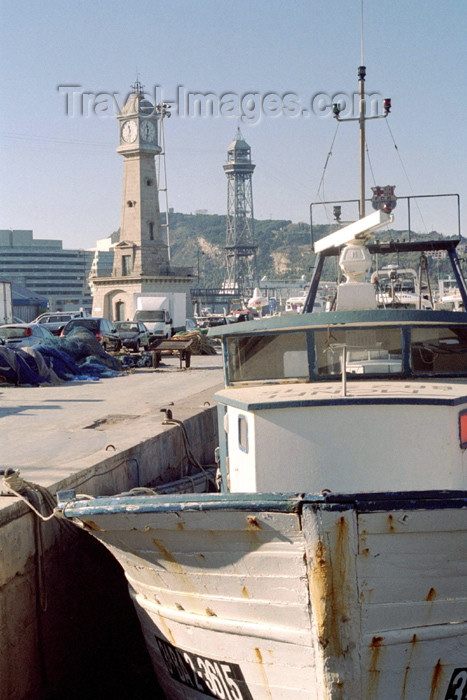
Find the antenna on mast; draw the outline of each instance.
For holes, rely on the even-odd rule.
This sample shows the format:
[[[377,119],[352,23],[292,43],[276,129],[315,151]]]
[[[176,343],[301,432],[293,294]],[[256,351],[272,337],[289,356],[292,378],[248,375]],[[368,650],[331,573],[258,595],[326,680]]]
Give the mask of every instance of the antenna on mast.
[[[361,0],[361,50],[360,65],[364,66],[364,0]]]
[[[338,121],[358,121],[360,134],[360,199],[359,214],[360,218],[364,218],[365,214],[365,122],[374,119],[387,118],[391,110],[391,98],[383,98],[383,106],[384,112],[382,115],[366,116],[365,103],[365,86],[366,68],[363,64],[358,67],[359,95],[359,117],[353,117],[341,118],[340,114],[342,110],[340,103],[334,103],[332,107],[334,117]]]

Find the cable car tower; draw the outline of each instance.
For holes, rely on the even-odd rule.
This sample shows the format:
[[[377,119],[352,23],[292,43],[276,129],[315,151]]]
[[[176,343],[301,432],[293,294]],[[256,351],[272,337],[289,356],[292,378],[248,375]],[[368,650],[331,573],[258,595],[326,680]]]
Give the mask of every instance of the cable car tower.
[[[256,166],[251,161],[251,150],[238,128],[234,139],[227,150],[227,163],[223,166],[227,179],[227,214],[226,237],[226,273],[224,288],[234,290],[243,296],[246,288],[254,288],[257,274],[256,267],[256,252],[258,247],[255,243],[253,209],[252,186],[252,174]]]

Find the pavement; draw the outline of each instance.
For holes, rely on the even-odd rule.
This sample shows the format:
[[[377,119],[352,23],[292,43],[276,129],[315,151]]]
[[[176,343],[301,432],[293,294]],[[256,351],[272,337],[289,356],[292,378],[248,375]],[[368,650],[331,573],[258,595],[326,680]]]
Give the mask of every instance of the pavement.
[[[222,357],[219,351],[216,355],[192,355],[190,369],[181,368],[178,357],[164,356],[158,369],[140,368],[121,376],[93,381],[73,381],[54,386],[24,387],[0,386],[0,469],[11,467],[20,470],[21,478],[48,487],[67,477],[104,459],[112,451],[123,450],[155,435],[160,429],[164,415],[160,410],[170,406],[174,418],[183,419],[186,413],[210,404],[215,405],[213,397],[216,391],[223,386]],[[7,506],[12,499],[2,496],[0,507]]]

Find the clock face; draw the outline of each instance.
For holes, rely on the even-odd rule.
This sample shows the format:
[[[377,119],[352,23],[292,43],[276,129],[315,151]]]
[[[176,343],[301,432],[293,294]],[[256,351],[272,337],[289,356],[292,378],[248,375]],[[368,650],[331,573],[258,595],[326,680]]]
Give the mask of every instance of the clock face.
[[[123,141],[127,143],[131,143],[135,141],[137,136],[137,124],[135,120],[129,120],[123,124],[121,131],[121,136]]]
[[[142,140],[149,142],[153,142],[156,134],[156,131],[154,123],[146,120],[141,123],[140,129],[140,133]]]

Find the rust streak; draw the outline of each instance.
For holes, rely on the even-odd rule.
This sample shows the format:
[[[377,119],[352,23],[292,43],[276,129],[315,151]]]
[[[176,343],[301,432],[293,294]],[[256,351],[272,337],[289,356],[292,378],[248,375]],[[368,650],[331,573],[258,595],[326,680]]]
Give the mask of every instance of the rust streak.
[[[342,639],[346,636],[342,625],[349,621],[349,611],[347,605],[347,597],[346,575],[348,564],[348,524],[345,518],[341,517],[338,522],[335,534],[335,561],[331,562],[331,558],[322,541],[318,542],[315,551],[314,564],[311,573],[311,594],[313,609],[316,616],[320,643],[329,655],[340,656],[346,652]]]
[[[259,648],[254,648],[255,658],[256,656],[256,662],[259,664],[263,681],[264,689],[266,691],[269,698],[272,698],[271,691],[270,689],[265,667],[264,666],[263,657]]]
[[[154,539],[152,541],[155,547],[164,555],[166,559],[172,562],[177,563],[175,559],[171,553],[167,550],[165,546],[161,544],[158,540]]]
[[[406,691],[408,678],[411,667],[412,661],[412,657],[414,652],[415,646],[418,640],[417,636],[418,635],[414,634],[411,641],[411,645],[405,670],[403,684],[402,689],[401,700],[404,700],[406,696]]]
[[[436,591],[432,586],[429,591],[426,598],[426,601],[432,601],[436,599],[437,595]]]
[[[374,636],[371,641],[370,644],[370,648],[378,648],[378,649],[383,645],[384,637],[382,636]]]
[[[176,641],[171,629],[168,625],[164,617],[160,614],[158,614],[159,623],[158,625],[160,630],[170,642],[173,646],[177,646]]]
[[[84,526],[90,530],[97,531],[105,531],[93,521],[83,521]]]
[[[217,617],[216,613],[210,608],[206,608],[206,610],[205,611],[207,616]]]
[[[432,677],[431,681],[430,700],[434,700],[438,695],[440,684],[441,679],[443,675],[443,667],[439,658],[434,668]]]
[[[248,599],[250,598],[250,596],[248,591],[246,587],[247,586],[243,586],[241,590],[242,596]]]
[[[257,530],[261,530],[261,527],[257,520],[255,516],[247,516],[247,520],[248,526],[252,529]]]
[[[395,531],[394,522],[393,516],[390,513],[388,516],[389,528],[390,533]]]
[[[381,671],[379,667],[378,669],[381,650],[383,647],[384,637],[380,636],[374,636],[371,641],[369,647],[371,652],[369,668],[369,676],[367,698],[377,698],[377,690]]]

